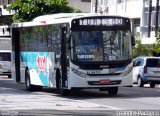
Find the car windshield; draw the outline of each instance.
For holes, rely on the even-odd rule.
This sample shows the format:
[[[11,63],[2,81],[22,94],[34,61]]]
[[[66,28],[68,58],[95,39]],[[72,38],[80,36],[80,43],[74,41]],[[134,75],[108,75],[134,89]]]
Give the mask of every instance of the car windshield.
[[[149,58],[151,59],[147,59],[147,64],[146,62],[147,67],[160,67],[160,59],[151,58],[153,59]]]
[[[73,50],[73,59],[77,61],[89,62],[98,61],[119,61],[131,59],[132,50],[131,49],[131,36],[130,31],[126,30],[113,30],[109,31],[78,31],[72,32],[72,36],[73,44],[72,42]]]

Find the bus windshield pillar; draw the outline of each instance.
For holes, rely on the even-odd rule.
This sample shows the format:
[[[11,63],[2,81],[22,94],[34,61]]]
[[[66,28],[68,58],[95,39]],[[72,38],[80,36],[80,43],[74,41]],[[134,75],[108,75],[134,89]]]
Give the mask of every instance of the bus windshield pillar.
[[[62,33],[61,44],[62,42],[61,47],[61,65],[62,79],[62,87],[65,87],[65,81],[67,78],[67,62],[66,47],[66,42],[67,28],[63,27],[62,26],[61,32],[62,30]]]

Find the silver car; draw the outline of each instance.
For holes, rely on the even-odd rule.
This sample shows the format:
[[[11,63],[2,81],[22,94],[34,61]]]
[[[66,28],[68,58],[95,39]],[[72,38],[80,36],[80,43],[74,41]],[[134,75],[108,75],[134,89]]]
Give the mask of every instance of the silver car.
[[[153,88],[154,88],[156,84],[160,84],[160,57],[139,57],[133,60],[133,83],[137,83],[139,87],[143,87],[145,83],[146,84],[150,84],[150,87]]]

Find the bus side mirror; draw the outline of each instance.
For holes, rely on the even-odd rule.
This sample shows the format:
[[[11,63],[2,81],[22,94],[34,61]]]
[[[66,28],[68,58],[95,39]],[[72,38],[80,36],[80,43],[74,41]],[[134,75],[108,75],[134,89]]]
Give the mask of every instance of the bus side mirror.
[[[133,35],[131,38],[131,42],[132,46],[135,46],[135,39]]]

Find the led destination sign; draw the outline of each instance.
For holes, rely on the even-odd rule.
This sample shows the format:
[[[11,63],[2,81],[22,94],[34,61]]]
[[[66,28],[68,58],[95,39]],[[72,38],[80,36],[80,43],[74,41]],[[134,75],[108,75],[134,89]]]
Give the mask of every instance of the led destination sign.
[[[71,28],[72,31],[77,31],[82,30],[89,31],[94,30],[92,31],[97,30],[106,30],[111,29],[109,30],[114,29],[112,30],[119,29],[130,29],[130,22],[129,18],[112,16],[95,16],[91,17],[86,17],[74,19],[72,20],[71,25],[72,25]]]
[[[98,30],[113,29],[130,29],[130,22],[128,18],[118,17],[101,16],[100,16],[97,16],[93,17],[87,17],[75,19],[72,22],[72,30],[95,30],[100,29]]]
[[[86,26],[87,24],[87,26],[91,25],[92,26],[103,26],[116,25],[123,25],[123,21],[122,18],[112,19],[107,19],[109,18],[105,19],[80,19],[79,21],[79,25],[82,26]]]

